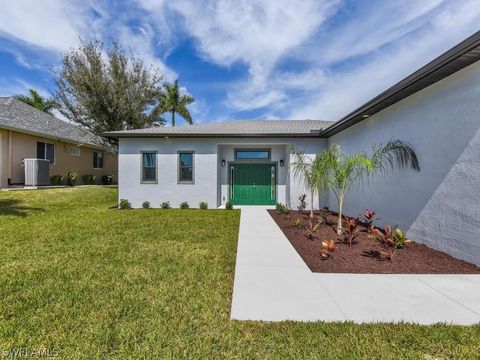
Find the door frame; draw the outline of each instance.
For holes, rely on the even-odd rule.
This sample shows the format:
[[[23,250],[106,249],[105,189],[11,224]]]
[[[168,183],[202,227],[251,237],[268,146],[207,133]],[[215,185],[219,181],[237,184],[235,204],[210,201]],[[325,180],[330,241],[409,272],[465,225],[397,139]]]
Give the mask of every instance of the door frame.
[[[234,165],[244,165],[255,164],[274,165],[275,167],[275,200],[274,198],[275,203],[277,203],[278,195],[278,161],[229,161],[227,162],[228,182],[228,197],[227,201],[231,201],[232,197],[231,196],[231,191],[233,184],[232,185],[231,172],[231,166]],[[256,205],[252,205],[250,206],[254,206]],[[259,205],[257,206],[261,206],[263,205]]]

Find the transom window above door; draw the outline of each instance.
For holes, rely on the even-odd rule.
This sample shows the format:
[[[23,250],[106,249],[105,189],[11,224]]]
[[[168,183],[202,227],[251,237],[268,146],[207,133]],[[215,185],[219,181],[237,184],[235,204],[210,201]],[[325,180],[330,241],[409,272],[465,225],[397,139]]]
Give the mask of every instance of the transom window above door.
[[[242,160],[248,160],[246,159],[256,160],[269,159],[270,157],[270,150],[266,149],[236,149],[235,152],[235,159]]]

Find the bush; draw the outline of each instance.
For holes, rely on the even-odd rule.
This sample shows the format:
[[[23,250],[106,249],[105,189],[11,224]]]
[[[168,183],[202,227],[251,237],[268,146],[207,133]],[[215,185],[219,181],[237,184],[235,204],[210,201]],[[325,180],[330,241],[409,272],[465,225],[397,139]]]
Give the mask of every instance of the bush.
[[[276,205],[276,209],[277,213],[285,215],[288,215],[290,213],[290,209],[285,205],[281,203],[277,203]]]
[[[372,228],[370,238],[378,243],[385,250],[380,253],[385,257],[392,262],[398,250],[404,248],[412,241],[407,238],[405,233],[400,228],[396,227],[392,228],[390,225],[386,225],[384,229],[382,230],[376,228]]]
[[[145,209],[149,209],[150,207],[150,202],[148,201],[144,201],[142,205],[143,208]]]
[[[207,210],[208,208],[208,203],[206,202],[200,202],[199,204],[199,208],[203,210]]]
[[[83,183],[83,184],[90,185],[95,185],[96,181],[96,176],[94,175],[87,174],[82,177]]]
[[[78,174],[77,173],[73,171],[69,171],[67,174],[67,181],[68,185],[73,186],[75,186],[77,182],[78,178]]]
[[[233,203],[231,201],[227,201],[229,202],[226,202],[225,209],[228,210],[233,210]]]
[[[112,185],[113,183],[113,175],[103,175],[102,178],[102,184],[105,185]]]
[[[119,204],[119,209],[130,209],[132,208],[130,202],[126,199],[120,199]]]
[[[170,203],[169,201],[165,201],[167,202],[162,202],[160,206],[161,206],[162,209],[169,209],[171,208]]]
[[[184,202],[180,203],[179,207],[181,208],[179,209],[189,209],[189,205],[188,202]]]
[[[63,185],[64,181],[64,176],[60,175],[54,175],[50,177],[50,181],[52,185],[57,186]]]

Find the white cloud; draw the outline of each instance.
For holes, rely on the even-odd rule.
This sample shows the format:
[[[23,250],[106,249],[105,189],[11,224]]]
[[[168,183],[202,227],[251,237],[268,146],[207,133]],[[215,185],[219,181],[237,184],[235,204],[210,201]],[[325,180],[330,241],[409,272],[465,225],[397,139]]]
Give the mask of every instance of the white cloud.
[[[472,0],[452,3],[438,11],[419,28],[408,36],[398,40],[381,52],[376,53],[366,62],[346,71],[331,72],[324,81],[322,88],[312,96],[297,102],[288,115],[293,118],[317,118],[331,120],[335,120],[353,110],[363,103],[400,80],[476,31],[480,20],[480,8],[477,0]]]

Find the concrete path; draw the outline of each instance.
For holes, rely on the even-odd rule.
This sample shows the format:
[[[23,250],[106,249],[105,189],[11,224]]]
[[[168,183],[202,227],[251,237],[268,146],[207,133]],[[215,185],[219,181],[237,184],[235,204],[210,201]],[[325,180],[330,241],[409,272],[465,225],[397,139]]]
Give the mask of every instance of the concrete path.
[[[303,261],[267,212],[267,207],[245,206],[241,208],[241,216],[231,314],[231,319],[246,320],[279,321],[285,320],[316,321],[393,322],[403,321],[424,324],[443,322],[466,325],[480,323],[480,275],[438,275],[328,274],[312,273]]]

